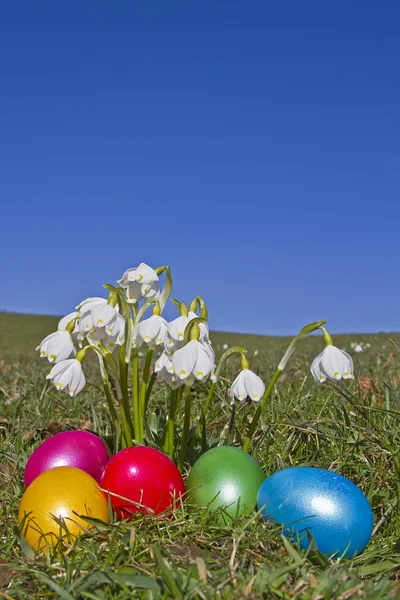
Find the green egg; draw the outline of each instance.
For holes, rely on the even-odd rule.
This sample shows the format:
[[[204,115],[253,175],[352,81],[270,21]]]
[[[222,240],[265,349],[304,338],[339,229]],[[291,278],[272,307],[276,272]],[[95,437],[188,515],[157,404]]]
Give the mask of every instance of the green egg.
[[[211,510],[222,506],[230,516],[235,517],[249,512],[255,508],[257,499],[257,494],[261,484],[265,479],[264,473],[256,461],[247,453],[238,448],[230,446],[219,446],[208,451],[199,458],[193,466],[187,481],[188,501],[204,508],[210,504]]]

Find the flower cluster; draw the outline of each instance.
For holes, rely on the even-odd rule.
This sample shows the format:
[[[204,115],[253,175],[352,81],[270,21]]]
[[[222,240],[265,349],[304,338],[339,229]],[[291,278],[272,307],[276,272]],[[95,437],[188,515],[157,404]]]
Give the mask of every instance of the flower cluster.
[[[109,297],[90,297],[79,303],[74,310],[59,321],[57,331],[47,336],[36,349],[53,365],[47,377],[57,390],[62,390],[73,398],[83,389],[86,381],[82,365],[88,350],[94,351],[99,360],[103,386],[116,431],[122,428],[124,445],[132,445],[133,441],[143,442],[145,435],[145,417],[154,383],[164,384],[171,390],[170,411],[167,421],[168,435],[164,436],[166,450],[172,456],[175,412],[179,397],[185,390],[185,417],[181,445],[182,450],[187,441],[190,419],[190,389],[198,382],[212,381],[203,411],[204,416],[210,404],[222,365],[231,355],[241,356],[241,369],[229,388],[231,400],[260,402],[260,407],[250,425],[250,430],[243,447],[247,450],[261,412],[278,378],[298,343],[309,334],[319,329],[324,332],[325,350],[312,362],[311,373],[319,384],[327,380],[353,379],[353,362],[350,355],[332,345],[332,339],[322,326],[326,321],[320,321],[306,325],[290,344],[277,369],[272,381],[267,389],[261,378],[250,370],[245,349],[238,346],[229,349],[227,343],[222,346],[223,352],[218,367],[209,333],[207,308],[202,297],[198,296],[187,306],[183,302],[173,301],[179,311],[179,316],[169,322],[161,315],[172,291],[172,282],[169,266],[155,269],[142,262],[138,267],[126,269],[117,285],[105,284]],[[115,404],[119,406],[121,419],[117,415]],[[161,289],[160,277],[164,274],[164,283]],[[145,313],[151,308],[153,313],[149,316]],[[139,370],[139,359],[143,363]]]

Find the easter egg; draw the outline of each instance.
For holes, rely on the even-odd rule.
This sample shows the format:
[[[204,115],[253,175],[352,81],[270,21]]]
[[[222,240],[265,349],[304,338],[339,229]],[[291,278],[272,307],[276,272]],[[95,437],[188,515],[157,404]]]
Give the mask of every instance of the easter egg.
[[[364,549],[371,537],[373,526],[373,515],[369,502],[361,490],[353,483],[339,474],[313,467],[296,467],[282,470],[267,478],[259,489],[257,503],[264,516],[284,526],[284,533],[294,541],[298,540],[302,548],[307,548],[309,544],[308,532],[312,535],[320,552],[324,554],[353,557]]]
[[[76,430],[74,431],[67,431],[59,433],[47,439],[34,450],[27,462],[24,474],[24,483],[26,488],[39,475],[44,472],[55,467],[64,466],[68,466],[78,468],[86,472],[99,482],[105,466],[109,459],[109,454],[105,444],[98,436],[86,431]]]
[[[234,517],[254,509],[256,504],[258,490],[265,477],[261,468],[255,460],[247,453],[238,448],[230,446],[220,446],[207,451],[196,461],[190,472],[187,483],[188,497],[189,501],[199,506],[208,506],[211,502],[211,508],[224,507],[230,516]]]
[[[172,508],[185,492],[184,481],[178,469],[169,457],[156,449],[144,446],[137,446],[124,449],[113,456],[107,464],[103,473],[100,484],[106,497],[110,496],[110,500],[120,518],[129,518],[132,514],[137,512],[158,514]]]
[[[108,504],[96,481],[88,473],[76,468],[63,466],[54,468],[44,472],[34,479],[25,491],[20,502],[18,520],[23,534],[29,545],[37,550],[43,549],[47,544],[53,548],[66,532],[55,519],[63,519],[70,535],[74,538],[85,530],[90,529],[90,525],[77,515],[86,516],[98,519],[104,522],[109,522]]]

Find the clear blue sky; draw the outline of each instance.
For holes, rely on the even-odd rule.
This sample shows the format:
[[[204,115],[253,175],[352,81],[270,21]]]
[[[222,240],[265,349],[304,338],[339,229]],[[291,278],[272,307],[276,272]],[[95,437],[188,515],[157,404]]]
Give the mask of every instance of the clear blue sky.
[[[340,0],[333,2],[288,0],[284,2],[221,0],[84,0],[0,2],[0,139],[1,263],[0,308],[22,312],[66,314],[85,296],[102,294],[102,283],[116,281],[125,269],[143,261],[152,265],[171,264],[174,280],[174,296],[187,301],[201,293],[208,303],[213,329],[276,334],[295,333],[304,323],[324,317],[335,332],[387,331],[400,329],[400,201],[400,5],[398,1]]]

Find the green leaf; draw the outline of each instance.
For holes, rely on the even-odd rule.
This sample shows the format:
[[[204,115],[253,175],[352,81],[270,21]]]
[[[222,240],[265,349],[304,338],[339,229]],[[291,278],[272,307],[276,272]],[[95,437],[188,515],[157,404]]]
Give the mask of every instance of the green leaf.
[[[170,268],[171,267],[167,266],[165,267],[164,267],[166,274],[165,282],[158,301],[162,313],[169,298],[171,294],[172,290],[172,279],[171,275]]]
[[[208,310],[205,302],[202,296],[197,296],[193,302],[194,304],[195,300],[200,310],[200,315],[202,319],[208,320]]]
[[[166,584],[174,598],[182,598],[182,594],[176,582],[172,569],[165,562],[162,556],[160,551],[156,545],[152,545],[152,550],[158,567],[161,572]]]
[[[323,320],[319,321],[313,322],[304,326],[296,337],[297,338],[294,338],[299,340],[307,336],[318,329],[326,323],[326,320]]]
[[[400,564],[389,560],[386,560],[381,562],[373,564],[366,565],[359,568],[358,571],[361,576],[368,576],[373,574],[382,572],[386,572],[398,567]]]
[[[31,560],[35,559],[35,551],[31,548],[23,535],[20,530],[17,526],[14,526],[13,530],[16,538],[20,546],[22,551],[27,558]],[[24,520],[21,525],[22,529],[23,528]]]
[[[182,302],[174,298],[171,298],[170,300],[178,310],[180,313],[180,309]]]
[[[64,589],[59,585],[52,579],[41,573],[42,572],[35,571],[35,574],[38,580],[42,581],[46,585],[55,592],[57,593],[58,597],[64,600],[74,600],[74,598],[68,591]]]

